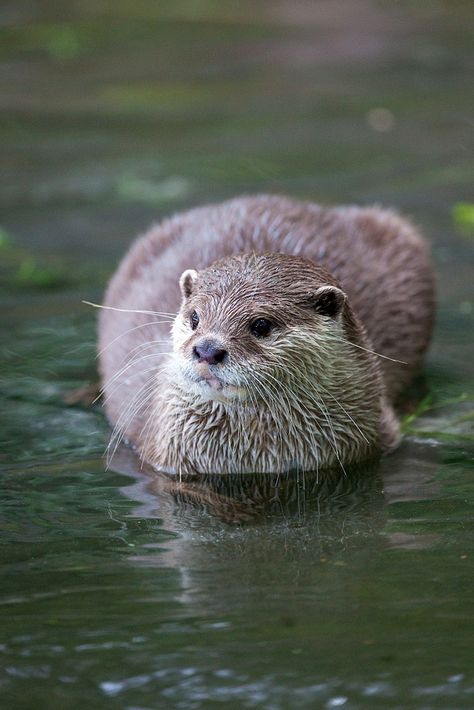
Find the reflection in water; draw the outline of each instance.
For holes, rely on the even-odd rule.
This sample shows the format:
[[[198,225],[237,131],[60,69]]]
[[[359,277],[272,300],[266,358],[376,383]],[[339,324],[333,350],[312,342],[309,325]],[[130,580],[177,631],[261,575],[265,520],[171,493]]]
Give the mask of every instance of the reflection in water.
[[[177,599],[184,604],[194,604],[197,598],[213,608],[212,587],[227,588],[235,585],[235,570],[239,571],[239,587],[228,595],[239,594],[239,590],[261,588],[305,589],[321,585],[321,571],[328,561],[342,557],[340,564],[344,567],[352,554],[358,557],[358,566],[368,575],[386,548],[425,549],[434,545],[438,538],[432,534],[415,534],[391,528],[390,505],[405,502],[433,500],[440,490],[433,477],[436,473],[438,453],[436,447],[406,440],[395,453],[369,468],[362,468],[343,478],[337,471],[318,481],[315,475],[259,475],[195,477],[181,482],[141,465],[132,450],[121,448],[114,461],[116,469],[135,478],[135,483],[121,489],[126,496],[141,503],[131,514],[140,518],[159,519],[165,529],[177,535],[166,544],[149,545],[146,554],[131,555],[128,560],[135,565],[172,569],[178,572],[181,582]],[[213,568],[212,580],[202,571]],[[341,593],[330,584],[333,594]],[[361,583],[349,579],[345,584]]]
[[[122,448],[116,455],[113,462],[115,471],[139,477],[139,483],[121,490],[135,500],[138,495],[145,503],[145,508],[139,509],[142,516],[146,510],[150,516],[162,516],[164,507],[171,506],[175,515],[187,515],[191,510],[205,512],[228,524],[242,524],[280,518],[288,520],[293,525],[304,525],[312,514],[320,514],[324,511],[349,510],[357,506],[362,499],[379,497],[382,493],[382,483],[378,474],[376,465],[352,471],[350,476],[341,476],[339,471],[325,472],[324,476],[309,473],[295,472],[287,474],[258,474],[189,476],[182,480],[157,472],[145,464],[141,464],[132,451]]]
[[[301,655],[303,685],[299,688],[305,703],[323,697],[339,697],[330,681],[324,679],[324,661],[319,657],[318,690],[309,682],[314,670],[307,654],[315,652],[312,645],[317,637],[334,663],[337,656],[343,662],[345,644],[341,637],[338,651],[331,640],[347,628],[349,647],[372,650],[374,627],[392,613],[398,616],[397,602],[385,594],[394,580],[384,582],[385,553],[392,548],[423,550],[436,544],[437,536],[427,534],[410,535],[391,528],[391,507],[406,502],[432,501],[439,491],[432,478],[437,469],[438,449],[406,440],[398,451],[370,470],[359,471],[345,479],[337,475],[320,483],[306,475],[304,484],[296,475],[290,478],[253,476],[233,478],[214,477],[180,483],[151,471],[137,473],[139,465],[132,451],[121,449],[119,463],[122,471],[134,476],[136,483],[121,489],[124,494],[141,505],[132,511],[133,517],[159,520],[164,529],[176,533],[169,541],[152,543],[127,558],[134,569],[175,571],[179,577],[175,599],[189,615],[204,615],[209,621],[206,633],[225,635],[231,648],[242,650],[238,637],[231,643],[233,635],[242,624],[260,629],[270,615],[281,648]],[[259,677],[265,697],[277,688],[273,677]],[[388,682],[379,686],[380,678],[368,684],[379,688],[375,695],[388,698]],[[219,668],[234,667],[228,656],[216,662]],[[229,669],[229,681],[237,688],[243,686]],[[352,604],[357,608],[358,621],[354,623]],[[247,671],[240,676],[247,680],[253,675]],[[314,610],[317,614],[313,619],[307,616]],[[291,662],[287,672],[292,677]]]
[[[321,480],[310,474],[275,475],[211,476],[191,478],[181,482],[167,475],[160,474],[149,467],[143,469],[132,451],[122,448],[115,459],[115,466],[121,472],[134,477],[137,482],[121,489],[126,496],[142,504],[132,514],[138,517],[160,519],[165,529],[177,533],[172,545],[155,557],[133,558],[137,563],[177,566],[186,578],[184,567],[196,567],[197,559],[192,556],[202,557],[201,545],[193,546],[193,553],[189,548],[189,539],[207,540],[211,545],[224,534],[226,555],[235,546],[234,554],[241,558],[242,549],[249,555],[253,545],[257,545],[256,554],[260,558],[262,547],[266,547],[275,565],[275,541],[279,540],[284,557],[291,558],[291,566],[299,575],[298,564],[306,565],[308,560],[305,544],[311,540],[312,551],[319,559],[338,550],[346,550],[364,539],[379,536],[379,546],[423,549],[433,545],[438,537],[432,534],[415,534],[390,528],[390,506],[405,502],[434,500],[439,494],[439,485],[434,478],[438,465],[438,452],[435,446],[407,439],[395,453],[370,467],[355,470],[346,478],[335,472]],[[221,524],[241,527],[242,532],[234,535]],[[280,565],[288,567],[283,558]]]
[[[370,500],[373,506],[376,501],[384,505],[404,501],[427,500],[436,497],[440,487],[433,479],[437,465],[437,447],[429,443],[406,440],[397,451],[379,462],[355,469],[345,477],[338,471],[326,472],[322,475],[294,472],[287,474],[265,475],[261,474],[189,476],[180,480],[158,472],[146,464],[141,463],[131,450],[122,447],[113,459],[114,470],[139,478],[137,483],[122,489],[130,498],[143,500],[144,505],[140,510],[140,515],[162,516],[164,507],[170,507],[181,514],[188,509],[200,509],[228,524],[241,524],[282,517],[296,525],[306,523],[311,516],[357,509],[365,501]]]

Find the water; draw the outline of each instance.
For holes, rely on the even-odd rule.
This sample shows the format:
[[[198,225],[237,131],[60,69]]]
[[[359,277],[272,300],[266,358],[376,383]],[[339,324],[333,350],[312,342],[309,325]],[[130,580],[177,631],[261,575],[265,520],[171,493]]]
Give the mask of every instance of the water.
[[[0,441],[1,493],[0,708],[213,708],[384,707],[454,708],[473,707],[472,620],[474,405],[472,174],[472,8],[466,3],[319,2],[114,2],[69,4],[48,2],[4,2],[1,9],[0,78],[2,172],[0,242],[2,389]],[[298,486],[291,497],[243,505],[236,486],[228,497],[176,496],[151,481],[124,451],[107,472],[102,458],[109,433],[99,408],[68,404],[70,393],[95,380],[94,315],[81,301],[99,299],[108,274],[132,237],[158,217],[194,204],[257,191],[282,192],[325,202],[384,203],[412,215],[430,237],[439,279],[439,318],[426,369],[428,395],[405,422],[406,437],[399,450],[366,475],[321,489]]]

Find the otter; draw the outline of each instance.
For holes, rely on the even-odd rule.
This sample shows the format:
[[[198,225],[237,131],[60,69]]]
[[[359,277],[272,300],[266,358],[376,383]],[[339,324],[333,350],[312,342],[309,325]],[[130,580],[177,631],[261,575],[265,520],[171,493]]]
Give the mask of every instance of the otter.
[[[417,229],[393,211],[374,207],[341,206],[326,207],[281,196],[259,195],[199,208],[168,218],[135,241],[108,285],[98,323],[99,362],[106,414],[113,427],[109,457],[123,439],[135,448],[144,462],[161,472],[182,476],[225,474],[341,471],[344,475],[350,466],[373,461],[396,446],[400,430],[394,407],[398,397],[418,371],[430,338],[434,315],[434,280],[428,247]]]

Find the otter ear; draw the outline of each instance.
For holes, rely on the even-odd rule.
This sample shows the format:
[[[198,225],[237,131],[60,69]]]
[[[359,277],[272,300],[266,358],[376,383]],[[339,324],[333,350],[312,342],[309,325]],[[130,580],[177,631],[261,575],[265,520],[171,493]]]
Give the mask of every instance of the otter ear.
[[[337,317],[341,311],[346,300],[346,294],[340,289],[334,286],[326,285],[317,289],[317,291],[312,295],[311,300],[312,306],[315,311],[321,315],[333,318]]]
[[[188,269],[183,272],[179,280],[179,283],[182,295],[185,300],[190,297],[192,293],[193,287],[197,278],[197,272],[192,269]]]

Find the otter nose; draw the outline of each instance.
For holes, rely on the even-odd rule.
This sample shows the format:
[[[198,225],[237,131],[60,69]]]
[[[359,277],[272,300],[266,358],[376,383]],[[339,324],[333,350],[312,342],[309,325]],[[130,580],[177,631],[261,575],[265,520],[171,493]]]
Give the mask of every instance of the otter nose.
[[[227,355],[227,351],[222,348],[221,344],[213,340],[204,340],[195,345],[193,349],[193,356],[198,359],[199,362],[206,362],[211,365],[221,363],[223,362]]]

